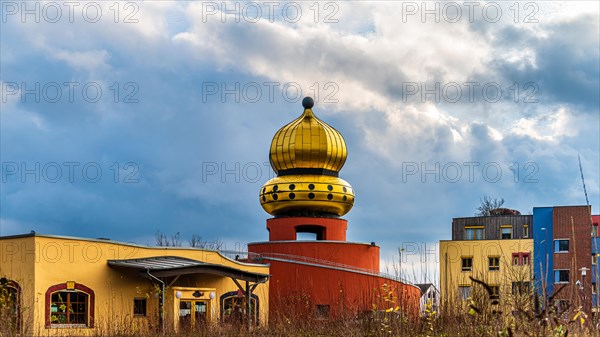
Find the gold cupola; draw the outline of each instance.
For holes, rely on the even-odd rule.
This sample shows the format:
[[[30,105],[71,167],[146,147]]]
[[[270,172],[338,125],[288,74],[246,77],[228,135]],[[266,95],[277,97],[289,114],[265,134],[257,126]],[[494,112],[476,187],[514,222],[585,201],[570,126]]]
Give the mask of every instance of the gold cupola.
[[[307,97],[302,100],[304,111],[301,116],[283,127],[275,135],[270,146],[270,164],[278,176],[268,181],[262,188],[260,195],[260,202],[265,211],[275,216],[313,215],[320,216],[341,216],[345,214],[352,208],[354,201],[354,193],[349,183],[338,177],[339,172],[344,165],[347,155],[346,144],[341,134],[335,129],[315,116],[312,110],[314,99]]]

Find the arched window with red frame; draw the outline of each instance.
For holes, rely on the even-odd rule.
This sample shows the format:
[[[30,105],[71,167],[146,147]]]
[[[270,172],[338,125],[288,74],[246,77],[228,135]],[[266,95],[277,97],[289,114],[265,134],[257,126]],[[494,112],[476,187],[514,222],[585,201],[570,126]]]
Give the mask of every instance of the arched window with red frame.
[[[69,281],[61,284],[54,285],[48,288],[45,295],[45,324],[46,328],[67,328],[94,327],[95,297],[93,290],[82,284]]]
[[[20,333],[21,325],[21,288],[18,283],[3,276],[0,280],[0,317],[3,317],[0,321],[0,335],[15,335]]]

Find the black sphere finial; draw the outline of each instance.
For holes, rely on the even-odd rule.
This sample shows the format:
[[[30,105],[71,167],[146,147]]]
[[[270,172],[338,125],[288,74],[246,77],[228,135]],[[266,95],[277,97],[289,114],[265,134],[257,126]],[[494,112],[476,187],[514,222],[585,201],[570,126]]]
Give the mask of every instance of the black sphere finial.
[[[314,106],[314,102],[313,98],[309,97],[305,97],[302,101],[302,104],[305,109],[310,109]]]

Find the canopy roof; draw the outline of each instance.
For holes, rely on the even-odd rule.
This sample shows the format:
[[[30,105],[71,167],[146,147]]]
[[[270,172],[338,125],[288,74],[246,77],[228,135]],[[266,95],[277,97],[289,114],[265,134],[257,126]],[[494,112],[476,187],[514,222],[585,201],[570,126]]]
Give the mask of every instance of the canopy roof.
[[[252,272],[236,268],[223,265],[206,263],[201,261],[180,257],[171,256],[160,256],[154,257],[133,259],[115,260],[107,260],[108,265],[115,268],[123,268],[144,271],[151,271],[153,276],[158,277],[168,277],[192,274],[212,274],[250,282],[262,283],[268,280],[270,275],[266,274]]]

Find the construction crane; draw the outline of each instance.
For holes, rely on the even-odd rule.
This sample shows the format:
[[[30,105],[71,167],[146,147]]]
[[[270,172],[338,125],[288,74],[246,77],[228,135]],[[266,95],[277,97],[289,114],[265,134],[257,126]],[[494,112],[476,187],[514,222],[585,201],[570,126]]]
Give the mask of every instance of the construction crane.
[[[589,203],[588,196],[585,184],[583,172],[580,157],[579,153],[578,155],[578,159],[580,171],[582,183],[586,201],[586,205],[590,206],[589,205]]]

